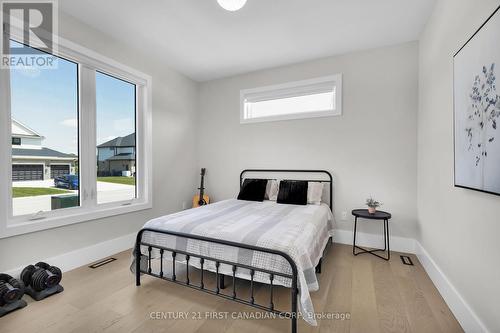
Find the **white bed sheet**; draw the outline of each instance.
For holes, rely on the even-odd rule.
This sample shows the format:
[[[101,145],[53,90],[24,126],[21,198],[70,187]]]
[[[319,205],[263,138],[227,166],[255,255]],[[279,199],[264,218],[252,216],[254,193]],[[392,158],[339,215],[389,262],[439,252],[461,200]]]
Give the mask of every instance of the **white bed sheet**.
[[[316,326],[313,306],[309,292],[320,289],[314,270],[321,257],[329,239],[333,236],[334,217],[327,204],[305,206],[281,204],[272,201],[256,202],[229,199],[205,206],[160,217],[147,222],[144,227],[178,232],[219,239],[277,250],[287,253],[296,263],[298,271],[299,301],[299,309],[305,321]],[[228,261],[288,274],[292,272],[289,264],[284,258],[270,254],[211,243],[146,231],[143,235],[143,242],[189,252]],[[292,280],[277,275],[272,283],[290,287]],[[264,283],[269,283],[269,274],[256,272],[253,280]],[[239,268],[236,274],[237,278],[250,279],[250,271]],[[232,275],[232,266],[221,265],[219,271],[223,274]],[[215,271],[215,262],[205,261],[204,269]],[[200,268],[199,260],[191,259],[190,266]],[[143,254],[147,254],[147,249],[142,247]],[[179,256],[176,260],[183,260]]]

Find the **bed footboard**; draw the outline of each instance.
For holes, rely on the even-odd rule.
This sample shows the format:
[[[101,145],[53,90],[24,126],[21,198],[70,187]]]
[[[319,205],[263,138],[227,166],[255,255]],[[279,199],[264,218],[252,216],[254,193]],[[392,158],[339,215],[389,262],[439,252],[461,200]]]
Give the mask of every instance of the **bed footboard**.
[[[226,299],[232,300],[252,307],[279,315],[280,318],[288,318],[291,322],[291,333],[297,333],[297,317],[298,313],[297,304],[298,289],[297,282],[297,268],[296,264],[290,256],[283,252],[245,244],[170,231],[145,228],[139,231],[137,235],[135,249],[135,263],[136,285],[140,286],[140,277],[141,273],[149,275]],[[144,242],[142,238],[144,232],[149,232],[158,233],[218,244],[276,255],[284,258],[290,264],[292,275],[288,274],[272,271],[235,262],[228,261],[170,248]],[[273,297],[273,290],[274,286],[273,281],[276,276],[287,278],[291,280],[291,289],[290,287],[291,298],[290,311],[281,311],[275,308]],[[270,297],[268,305],[259,304],[255,301],[254,294],[254,276],[255,272],[267,274],[269,278],[269,293]],[[250,271],[250,299],[243,299],[238,297],[235,282],[237,269],[244,269]],[[221,294],[219,280],[222,274],[219,274],[219,266],[222,264],[232,266],[233,291],[232,289],[232,295]],[[216,278],[215,289],[209,289],[204,284],[204,265],[205,261],[211,261],[215,263],[216,271]],[[189,260],[193,258],[199,259],[200,267],[200,284],[194,284],[189,278]],[[180,281],[176,275],[176,259],[177,254],[184,255],[186,262],[186,278]],[[165,251],[170,252],[172,256],[172,267],[171,274],[164,274],[163,262]],[[160,256],[160,267],[159,272],[153,272],[151,261],[153,249],[159,250]],[[148,251],[147,262],[147,269],[141,269],[141,246],[146,247]]]

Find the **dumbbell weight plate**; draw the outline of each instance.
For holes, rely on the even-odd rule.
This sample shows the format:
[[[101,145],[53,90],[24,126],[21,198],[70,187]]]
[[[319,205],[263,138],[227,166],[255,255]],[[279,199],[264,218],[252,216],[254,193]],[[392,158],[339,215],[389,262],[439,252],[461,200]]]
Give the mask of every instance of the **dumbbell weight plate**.
[[[2,281],[0,287],[0,304],[2,305],[9,304],[21,298],[23,294],[22,290],[13,286],[9,283],[6,283]]]
[[[31,286],[36,291],[41,291],[47,288],[46,282],[48,275],[48,274],[45,269],[41,268],[38,268],[33,272]]]
[[[8,304],[13,302],[21,298],[24,293],[24,284],[11,276],[6,274],[0,274],[1,287],[0,288],[0,295],[1,303]]]
[[[49,264],[48,264],[44,262],[39,262],[34,265],[37,267],[43,268],[47,270],[51,267]]]
[[[20,280],[13,278],[9,280],[9,284],[14,288],[17,290],[17,295],[15,300],[17,300],[21,299],[25,292],[25,287],[24,283]]]
[[[0,281],[7,282],[13,277],[7,274],[3,273],[1,274],[0,275]]]
[[[52,266],[49,269],[49,270],[54,276],[55,277],[52,285],[56,285],[60,283],[62,279],[62,272],[58,267]]]
[[[13,287],[10,283],[8,284],[4,284],[4,285],[7,289],[7,290],[3,295],[3,301],[8,304],[9,304],[21,298],[22,296],[21,290],[18,288]]]
[[[3,306],[5,303],[4,298],[4,294],[9,291],[8,290],[8,289],[5,282],[4,281],[0,281],[0,306]]]
[[[25,286],[29,286],[31,284],[32,276],[33,273],[36,268],[32,265],[28,265],[30,266],[25,267],[21,273],[20,278],[23,282],[24,282]]]
[[[38,267],[43,268],[48,271],[48,273],[47,271],[48,276],[45,282],[47,288],[48,287],[49,288],[59,284],[62,278],[62,273],[60,269],[54,266],[51,266],[47,263],[43,262],[39,262],[35,264],[35,267]]]
[[[45,284],[47,288],[50,288],[56,285],[60,282],[60,276],[55,275],[51,272],[46,270],[45,272],[47,273],[47,277],[45,281]]]

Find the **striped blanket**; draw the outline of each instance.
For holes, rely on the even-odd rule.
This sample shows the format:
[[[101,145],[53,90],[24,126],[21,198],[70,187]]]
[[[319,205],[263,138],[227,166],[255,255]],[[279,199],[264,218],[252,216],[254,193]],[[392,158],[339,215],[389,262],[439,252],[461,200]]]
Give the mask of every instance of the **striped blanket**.
[[[153,219],[146,223],[143,227],[197,235],[251,245],[285,252],[295,261],[298,270],[299,308],[303,318],[312,325],[316,325],[313,307],[309,292],[318,290],[319,286],[315,272],[315,268],[329,239],[333,234],[333,216],[328,206],[324,204],[307,206],[278,204],[272,201],[254,202],[231,199]],[[144,242],[219,259],[288,274],[292,273],[289,263],[280,256],[228,246],[146,231],[143,235]],[[269,275],[255,271],[254,281],[269,283]],[[276,276],[273,283],[288,287],[291,285],[291,279]],[[236,276],[243,279],[250,279],[250,271],[238,268]],[[218,270],[223,274],[232,275],[232,266],[221,265]],[[215,262],[206,261],[203,268],[215,272]],[[189,261],[190,266],[200,267],[199,260]],[[147,248],[142,248],[143,253],[147,255]]]

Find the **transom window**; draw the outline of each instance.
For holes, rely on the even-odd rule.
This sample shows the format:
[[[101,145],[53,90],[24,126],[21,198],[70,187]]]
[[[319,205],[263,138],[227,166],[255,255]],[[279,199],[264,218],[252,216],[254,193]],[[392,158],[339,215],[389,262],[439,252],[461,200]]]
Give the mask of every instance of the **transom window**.
[[[285,84],[242,90],[240,93],[240,119],[241,123],[283,120],[342,115],[341,104],[342,79],[340,74],[337,75],[301,81],[291,82]]]

